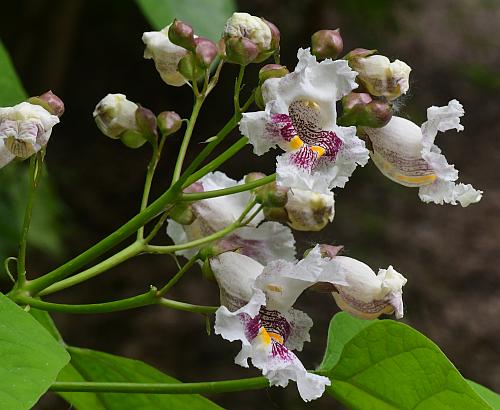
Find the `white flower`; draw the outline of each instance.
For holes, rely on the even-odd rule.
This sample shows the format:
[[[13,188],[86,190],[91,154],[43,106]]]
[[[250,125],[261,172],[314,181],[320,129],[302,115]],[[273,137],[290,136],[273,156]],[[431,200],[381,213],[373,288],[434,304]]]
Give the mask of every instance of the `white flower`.
[[[93,113],[93,116],[98,127],[104,135],[114,139],[119,139],[122,133],[128,130],[136,130],[137,126],[135,114],[138,107],[135,103],[128,100],[124,94],[109,94],[97,104]]]
[[[298,189],[290,189],[287,194],[288,199],[285,207],[288,217],[290,226],[296,230],[307,231],[318,231],[324,228],[328,222],[332,222],[334,217],[334,197],[333,193],[325,194]]]
[[[295,256],[295,241],[290,228],[276,222],[267,222],[261,223],[264,215],[260,211],[248,226],[237,229],[217,242],[222,249],[238,249],[242,253],[264,263],[277,258],[293,260]],[[167,230],[168,234],[176,244],[181,244],[207,236],[223,229],[238,219],[251,199],[251,192],[246,191],[239,193],[197,201],[192,204],[192,209],[197,218],[189,225],[181,225],[172,220],[168,221]],[[198,183],[198,190],[207,191],[226,188],[241,184],[245,181],[238,182],[229,178],[223,172],[214,172],[206,175]],[[188,249],[178,253],[191,258],[199,249]]]
[[[245,13],[233,13],[233,15],[227,20],[224,31],[224,35],[227,37],[240,37],[247,38],[253,42],[258,47],[260,51],[265,51],[270,49],[272,37],[272,33],[270,28],[261,18]]]
[[[0,107],[0,168],[6,165],[16,158],[26,159],[47,145],[52,131],[52,127],[59,122],[59,118],[51,114],[41,106],[24,102],[11,107]]]
[[[174,44],[169,40],[168,33],[170,25],[159,31],[155,31],[143,33],[142,39],[146,47],[144,54],[144,58],[154,60],[155,66],[164,82],[173,86],[181,86],[187,83],[187,81],[178,71],[177,67],[180,60],[187,52],[187,50]]]
[[[296,300],[305,289],[318,282],[327,282],[337,285],[346,283],[341,272],[326,269],[329,260],[322,258],[317,246],[302,260],[298,262],[276,260],[264,266],[249,257],[233,252],[224,253],[210,260],[210,264],[220,288],[222,305],[216,313],[215,333],[230,341],[238,340],[242,342],[242,349],[235,359],[236,364],[247,367],[250,358],[253,365],[262,370],[263,375],[269,379],[270,384],[285,387],[290,380],[296,381],[299,392],[304,401],[309,401],[320,397],[330,382],[329,378],[309,373],[291,350],[301,351],[304,343],[310,340],[309,331],[313,323],[308,315],[292,307]]]
[[[357,165],[365,165],[369,157],[363,141],[355,136],[356,127],[341,127],[336,124],[336,102],[358,86],[355,82],[356,72],[352,71],[345,60],[334,61],[326,59],[319,64],[309,50],[298,49],[298,62],[295,71],[281,78],[277,84],[270,84],[265,111],[244,113],[240,125],[240,131],[249,138],[250,143],[254,146],[254,153],[261,155],[277,145],[288,153],[277,158],[277,181],[279,185],[322,193],[328,193],[333,187],[343,187]]]
[[[354,58],[351,63],[352,68],[358,72],[358,79],[367,89],[369,93],[375,96],[382,96],[392,100],[407,92],[409,88],[409,77],[411,69],[407,64],[399,60],[392,62],[386,57],[381,55],[372,55],[362,58]]]
[[[459,120],[464,113],[462,105],[456,100],[451,100],[447,106],[428,108],[427,113],[428,120],[420,127],[408,120],[395,116],[391,120],[384,128],[364,128],[371,141],[373,148],[372,159],[383,174],[392,180],[406,186],[413,187],[419,187],[419,195],[422,201],[426,202],[460,204],[465,207],[480,200],[482,196],[482,191],[476,190],[469,184],[454,184],[458,177],[458,172],[453,165],[449,164],[439,148],[433,143],[438,131],[442,132],[454,128],[458,131],[464,130]]]
[[[369,266],[353,258],[342,256],[336,256],[330,260],[328,266],[333,272],[342,274],[345,278],[346,285],[336,285],[337,291],[332,293],[336,302],[341,309],[348,312],[357,317],[365,319],[373,319],[383,314],[388,314],[395,313],[396,318],[403,318],[402,286],[408,281],[391,266],[386,269],[380,269],[377,275]]]

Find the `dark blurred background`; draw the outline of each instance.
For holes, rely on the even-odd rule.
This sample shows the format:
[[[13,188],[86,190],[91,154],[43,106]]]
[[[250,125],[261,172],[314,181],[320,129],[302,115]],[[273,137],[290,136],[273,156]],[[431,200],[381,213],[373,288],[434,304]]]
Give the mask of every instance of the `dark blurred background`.
[[[375,269],[392,264],[409,279],[405,289],[405,321],[434,340],[464,375],[500,392],[500,222],[499,218],[500,102],[497,96],[500,89],[500,2],[493,0],[435,0],[431,2],[384,0],[322,0],[239,0],[238,9],[273,21],[282,32],[282,62],[294,69],[297,47],[308,47],[310,35],[318,29],[341,27],[346,52],[355,47],[375,48],[392,59],[399,58],[412,66],[410,91],[400,105],[401,114],[419,123],[424,120],[427,106],[445,104],[454,97],[465,105],[464,132],[438,135],[438,143],[451,163],[456,163],[462,181],[485,191],[483,201],[467,208],[422,204],[415,190],[398,186],[383,177],[371,163],[356,172],[345,189],[336,191],[336,216],[334,222],[318,234],[298,235],[299,247],[302,251],[315,242],[345,244],[348,255],[365,261]],[[28,256],[31,274],[43,273],[82,251],[128,220],[138,209],[149,152],[147,146],[133,151],[99,133],[91,115],[96,103],[108,93],[122,93],[157,112],[174,109],[187,118],[193,101],[188,88],[172,88],[162,82],[151,61],[143,59],[142,33],[152,29],[133,1],[20,0],[3,4],[0,37],[9,51],[28,94],[37,95],[50,88],[65,100],[67,110],[51,139],[47,162],[52,184],[62,203],[62,220],[59,240],[65,245],[59,255],[35,250]],[[206,336],[204,317],[152,307],[121,313],[91,316],[54,315],[67,343],[143,360],[181,380],[192,381],[245,377],[258,373],[232,364],[239,347],[214,335]],[[145,291],[150,284],[161,284],[175,271],[174,263],[166,256],[140,256],[87,283],[52,296],[51,300],[66,303],[88,303],[126,297]],[[224,67],[221,84],[209,98],[197,126],[190,156],[194,156],[202,141],[214,134],[231,114],[231,94],[236,68]],[[329,318],[338,310],[329,296],[305,293],[298,304],[314,318],[312,341],[299,356],[310,369],[321,361]],[[251,409],[261,406],[278,409],[304,408],[294,385],[286,389],[275,388],[259,392],[227,394],[210,397],[228,409]],[[193,269],[171,293],[171,298],[203,304],[217,304],[218,291],[214,285],[203,280],[199,272]],[[274,156],[254,157],[249,148],[225,164],[222,170],[237,180],[245,172],[257,170],[272,172]],[[154,196],[166,188],[180,140],[179,136],[169,142],[155,182]],[[36,409],[65,409],[70,406],[54,395],[46,395]],[[310,409],[342,408],[327,396],[308,405]],[[257,70],[253,68],[247,73],[248,91],[255,82]]]

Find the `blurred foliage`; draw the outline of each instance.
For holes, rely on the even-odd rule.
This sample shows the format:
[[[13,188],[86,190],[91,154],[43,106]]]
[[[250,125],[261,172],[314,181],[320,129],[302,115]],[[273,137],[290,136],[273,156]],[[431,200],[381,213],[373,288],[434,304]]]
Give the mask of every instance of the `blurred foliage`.
[[[0,262],[16,252],[17,245],[19,238],[29,186],[27,163],[16,162],[0,169]],[[43,180],[36,197],[29,237],[30,245],[53,256],[61,255],[62,243],[60,232],[63,207],[56,195],[45,172]],[[27,95],[17,75],[6,50],[0,41],[0,106],[12,106],[26,99]]]
[[[485,90],[496,90],[500,89],[500,74],[492,69],[485,65],[477,64],[472,65],[468,65],[462,68],[462,73],[470,82],[476,86]]]
[[[236,9],[236,5],[234,0],[185,0],[181,1],[175,0],[137,0],[137,3],[148,20],[154,29],[159,30],[163,28],[176,18],[185,22],[193,26],[197,35],[204,36],[216,42],[221,36],[221,31],[227,19]]]

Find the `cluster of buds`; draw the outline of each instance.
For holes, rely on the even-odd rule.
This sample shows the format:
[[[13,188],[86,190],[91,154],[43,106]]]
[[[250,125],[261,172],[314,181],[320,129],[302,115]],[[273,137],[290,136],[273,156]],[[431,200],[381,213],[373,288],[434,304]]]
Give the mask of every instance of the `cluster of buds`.
[[[170,25],[159,31],[148,32],[144,33],[142,39],[146,46],[144,54],[144,58],[153,59],[157,70],[165,83],[175,86],[181,86],[185,84],[189,81],[195,81],[202,76],[211,65],[218,55],[218,48],[216,44],[208,39],[194,34],[194,30],[190,25],[179,20],[175,19]]]
[[[119,139],[127,146],[131,148],[139,148],[148,141],[152,143],[159,137],[158,128],[162,136],[167,136],[172,134],[179,130],[182,121],[179,115],[172,111],[167,111],[160,113],[157,118],[152,111],[133,102],[128,100],[124,94],[109,94],[97,104],[93,113],[94,118],[98,127],[104,135],[114,139]]]
[[[333,221],[334,215],[334,198],[333,193],[327,194],[294,188],[286,188],[279,186],[276,182],[272,182],[256,189],[255,193],[257,201],[263,205],[263,209],[264,215],[267,220],[276,221],[288,224],[292,228],[299,231],[321,231],[328,223]],[[244,181],[249,182],[262,178],[265,174],[255,172],[247,175]]]
[[[279,51],[280,33],[277,27],[272,23],[264,19],[245,13],[235,13],[227,20],[221,44],[223,44],[225,57],[228,62],[245,66],[251,63],[258,63],[263,61],[272,56],[275,52]]]

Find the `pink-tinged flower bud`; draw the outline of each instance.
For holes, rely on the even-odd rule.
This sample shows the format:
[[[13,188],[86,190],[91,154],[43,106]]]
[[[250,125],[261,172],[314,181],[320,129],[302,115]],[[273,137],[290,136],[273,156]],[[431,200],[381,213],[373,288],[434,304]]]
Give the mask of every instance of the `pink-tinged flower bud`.
[[[61,117],[65,111],[65,107],[63,101],[56,95],[50,90],[39,96],[29,98],[28,101],[33,104],[40,105],[53,115],[56,115],[57,117]]]
[[[277,64],[268,64],[264,66],[259,70],[259,84],[261,85],[267,80],[273,78],[281,78],[290,73],[286,66],[284,66]]]
[[[180,116],[176,112],[172,111],[164,111],[158,115],[157,120],[158,127],[160,131],[163,136],[168,136],[175,133],[181,128],[182,124],[182,120]]]
[[[223,36],[225,44],[226,54],[228,62],[242,65],[246,65],[253,62],[260,62],[272,55],[279,45],[279,32],[275,26],[258,17],[253,16],[247,13],[235,13],[227,20]]]
[[[271,51],[274,51],[279,50],[280,46],[280,32],[276,25],[269,21],[263,18],[260,19],[262,20],[267,24],[271,31],[271,40],[270,47]]]
[[[216,44],[212,41],[202,37],[195,38],[195,54],[197,59],[201,66],[205,68],[209,68],[212,63],[218,55],[218,48]]]
[[[386,101],[378,99],[373,99],[368,93],[355,93],[353,92],[342,98],[343,115],[338,121],[338,125],[349,126],[364,126],[372,128],[379,128],[385,126],[389,122],[392,117],[392,105]]]
[[[178,19],[174,19],[168,30],[168,37],[171,42],[176,45],[184,48],[188,50],[192,51],[196,48],[195,37],[194,32],[192,27],[188,24]]]
[[[253,42],[246,38],[230,38],[225,41],[225,50],[226,58],[228,62],[245,66],[251,63],[256,59],[259,54],[258,48]]]
[[[311,38],[311,50],[312,54],[316,56],[319,60],[326,59],[335,59],[342,52],[343,48],[343,41],[338,28],[334,30],[321,30],[314,33]]]
[[[133,130],[138,131],[135,113],[138,107],[138,105],[128,100],[124,94],[109,94],[97,104],[93,113],[94,118],[98,127],[104,135],[114,139],[119,139],[122,133],[128,130]]]
[[[150,110],[146,108],[139,105],[135,113],[136,120],[139,131],[149,140],[152,139],[157,138],[158,134],[157,129],[157,123],[155,114]]]
[[[381,55],[373,55],[374,50],[356,49],[351,52],[345,57],[352,69],[358,72],[357,80],[371,95],[383,97],[392,100],[397,98],[408,91],[409,87],[409,77],[411,69],[407,64],[399,60],[392,62],[386,57]]]

